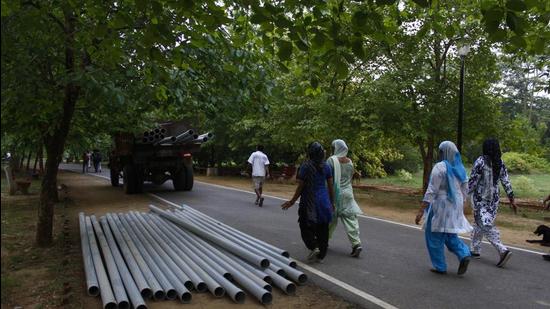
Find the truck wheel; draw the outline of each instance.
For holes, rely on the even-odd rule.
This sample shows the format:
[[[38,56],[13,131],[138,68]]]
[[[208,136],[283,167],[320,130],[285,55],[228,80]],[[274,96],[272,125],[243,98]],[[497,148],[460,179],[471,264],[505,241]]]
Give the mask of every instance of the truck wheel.
[[[193,168],[191,164],[187,165],[184,165],[185,177],[186,181],[185,182],[184,190],[187,191],[191,191],[193,187],[194,179],[193,172]]]
[[[138,170],[136,166],[131,164],[124,165],[123,175],[124,185],[123,183],[124,190],[126,194],[131,194],[140,193],[142,190],[142,184],[140,175]]]
[[[118,187],[119,185],[119,174],[120,174],[118,170],[111,168],[110,171],[110,175],[111,185],[114,187]]]
[[[182,168],[177,171],[173,173],[172,178],[173,185],[175,191],[184,191],[186,187],[186,177],[185,168]]]

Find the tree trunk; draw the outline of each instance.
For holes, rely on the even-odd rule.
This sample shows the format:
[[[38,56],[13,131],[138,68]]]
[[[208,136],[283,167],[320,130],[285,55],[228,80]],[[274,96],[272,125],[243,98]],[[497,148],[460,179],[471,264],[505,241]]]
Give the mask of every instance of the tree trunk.
[[[64,88],[64,93],[63,112],[57,123],[54,123],[54,130],[51,136],[45,140],[45,146],[47,154],[46,169],[42,182],[38,219],[35,238],[38,246],[49,246],[52,242],[54,205],[57,200],[57,176],[59,164],[61,160],[67,136],[69,131],[80,89],[76,83],[71,80],[75,70],[75,55],[74,44],[75,26],[76,20],[73,12],[69,10],[64,10],[65,58],[65,72],[69,80]]]
[[[433,136],[430,136],[426,142],[427,149],[424,149],[424,145],[420,145],[423,162],[423,179],[422,192],[425,193],[429,183],[431,172],[433,165],[433,159],[434,141]]]
[[[32,155],[32,150],[30,150],[28,156],[27,155],[26,171],[29,171],[30,167],[30,162]]]
[[[43,150],[43,145],[41,145],[38,155],[39,159],[39,174],[42,175],[43,175],[45,171],[44,170]]]

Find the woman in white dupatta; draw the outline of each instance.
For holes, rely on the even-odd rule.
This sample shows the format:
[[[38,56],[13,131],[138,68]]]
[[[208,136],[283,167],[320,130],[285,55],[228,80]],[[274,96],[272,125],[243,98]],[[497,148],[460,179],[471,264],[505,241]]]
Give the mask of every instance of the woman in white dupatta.
[[[351,256],[358,258],[362,250],[358,220],[357,215],[362,213],[354,198],[352,184],[352,179],[354,172],[353,162],[347,157],[348,149],[347,145],[343,140],[337,139],[332,142],[332,146],[334,150],[334,154],[326,161],[333,169],[333,186],[335,202],[335,210],[333,214],[333,219],[329,227],[329,238],[331,237],[337,225],[339,218],[344,225],[348,238],[352,246]]]

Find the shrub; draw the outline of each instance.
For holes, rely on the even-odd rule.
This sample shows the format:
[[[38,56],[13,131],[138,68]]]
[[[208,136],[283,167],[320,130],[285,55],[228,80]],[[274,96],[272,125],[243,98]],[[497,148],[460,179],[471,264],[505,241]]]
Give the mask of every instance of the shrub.
[[[532,195],[536,192],[536,188],[533,180],[528,177],[522,175],[522,176],[517,177],[512,185],[513,185],[514,191],[520,192],[523,195]]]
[[[411,173],[403,169],[399,169],[396,174],[401,181],[408,182],[412,180],[412,178],[413,178]]]
[[[544,159],[536,156],[524,153],[508,152],[503,154],[502,158],[506,165],[509,171],[513,173],[534,173],[538,172],[542,173],[546,172],[550,172],[550,163]]]

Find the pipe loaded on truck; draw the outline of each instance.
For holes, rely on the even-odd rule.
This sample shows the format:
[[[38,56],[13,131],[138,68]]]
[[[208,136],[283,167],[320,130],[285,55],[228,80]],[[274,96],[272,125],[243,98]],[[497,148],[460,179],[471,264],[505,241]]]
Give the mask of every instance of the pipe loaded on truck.
[[[201,144],[213,136],[209,133],[198,135],[195,130],[189,128],[182,122],[175,122],[169,121],[161,123],[154,129],[144,132],[138,136],[132,133],[118,133],[114,135],[114,146],[109,157],[110,177],[112,186],[119,186],[121,178],[125,193],[130,194],[141,193],[143,189],[143,184],[147,181],[157,185],[161,185],[168,180],[172,180],[175,191],[190,191],[193,187],[193,159],[192,155],[200,149]]]

